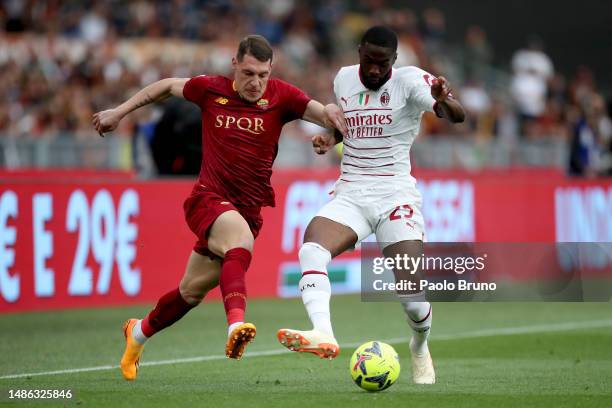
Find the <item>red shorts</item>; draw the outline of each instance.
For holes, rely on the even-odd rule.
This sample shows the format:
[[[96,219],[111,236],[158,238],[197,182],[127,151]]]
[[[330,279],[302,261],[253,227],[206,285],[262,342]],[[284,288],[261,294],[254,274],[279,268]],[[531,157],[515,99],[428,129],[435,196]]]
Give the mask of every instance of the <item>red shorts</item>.
[[[198,239],[192,250],[204,256],[214,257],[215,256],[208,248],[208,237],[209,231],[214,222],[222,213],[232,210],[238,211],[247,222],[254,237],[257,237],[264,221],[261,216],[261,207],[246,207],[236,206],[215,192],[205,189],[197,183],[191,194],[185,201],[183,206],[187,223],[192,232],[196,235]]]

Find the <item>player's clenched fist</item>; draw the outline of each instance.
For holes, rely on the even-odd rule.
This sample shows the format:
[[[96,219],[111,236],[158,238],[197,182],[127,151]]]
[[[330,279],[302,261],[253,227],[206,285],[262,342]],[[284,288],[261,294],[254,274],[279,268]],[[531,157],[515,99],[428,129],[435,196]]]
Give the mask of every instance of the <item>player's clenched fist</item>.
[[[324,154],[332,148],[336,144],[336,140],[332,134],[328,132],[323,134],[318,134],[312,137],[312,143],[314,151],[318,154]]]
[[[439,102],[445,101],[449,96],[451,94],[451,90],[448,82],[445,77],[441,76],[432,81],[431,90],[431,94],[434,99]]]
[[[94,114],[92,120],[93,125],[96,130],[103,137],[105,132],[109,132],[116,129],[122,117],[115,109],[109,109]]]

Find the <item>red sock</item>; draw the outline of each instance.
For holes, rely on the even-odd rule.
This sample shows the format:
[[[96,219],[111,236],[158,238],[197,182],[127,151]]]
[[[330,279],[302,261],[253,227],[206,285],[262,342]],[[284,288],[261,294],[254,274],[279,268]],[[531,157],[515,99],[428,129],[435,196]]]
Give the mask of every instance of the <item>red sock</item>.
[[[145,336],[149,337],[171,325],[182,318],[184,315],[196,305],[192,305],[186,302],[181,295],[178,288],[167,293],[160,298],[156,306],[142,321],[141,325],[142,331]]]
[[[238,247],[227,251],[222,263],[222,269],[220,279],[220,287],[223,299],[228,325],[238,322],[243,322],[246,306],[246,289],[245,276],[251,260],[251,253],[246,249]]]

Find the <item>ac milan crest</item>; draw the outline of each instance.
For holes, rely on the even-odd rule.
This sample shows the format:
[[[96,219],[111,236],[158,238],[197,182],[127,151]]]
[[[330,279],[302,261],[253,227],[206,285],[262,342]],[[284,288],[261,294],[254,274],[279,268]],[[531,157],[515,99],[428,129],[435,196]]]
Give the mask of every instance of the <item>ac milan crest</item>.
[[[390,96],[387,90],[384,90],[380,97],[380,102],[383,106],[387,106],[389,104],[390,100]]]

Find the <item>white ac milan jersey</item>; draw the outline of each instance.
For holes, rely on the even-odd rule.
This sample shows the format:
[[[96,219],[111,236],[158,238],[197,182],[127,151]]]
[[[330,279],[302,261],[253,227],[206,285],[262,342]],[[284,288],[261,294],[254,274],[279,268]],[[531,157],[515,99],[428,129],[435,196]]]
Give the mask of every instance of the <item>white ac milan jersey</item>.
[[[344,139],[341,174],[336,185],[336,191],[378,187],[395,189],[415,186],[415,179],[411,176],[410,149],[419,131],[422,114],[426,111],[433,112],[435,101],[431,95],[431,83],[435,77],[423,70],[412,66],[392,69],[391,78],[377,91],[370,90],[364,86],[360,78],[359,64],[341,68],[334,81],[334,90],[338,105],[343,109],[349,133]]]

